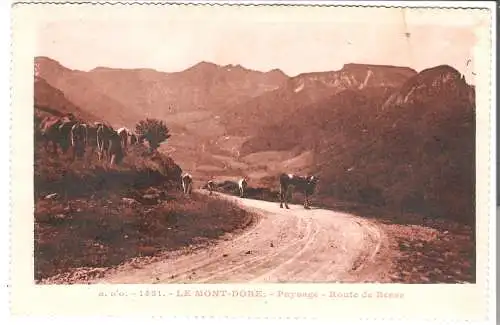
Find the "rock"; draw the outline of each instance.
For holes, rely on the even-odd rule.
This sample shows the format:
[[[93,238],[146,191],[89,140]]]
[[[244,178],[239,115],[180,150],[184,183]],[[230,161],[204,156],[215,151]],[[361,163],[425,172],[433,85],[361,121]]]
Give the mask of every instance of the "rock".
[[[159,195],[157,194],[146,194],[142,196],[142,199],[145,204],[157,204],[159,199]]]
[[[125,197],[126,198],[122,198],[122,201],[126,203],[131,205],[134,204],[138,204],[139,202],[134,199]]]
[[[224,254],[221,256],[226,257],[228,256],[228,254]]]
[[[410,248],[410,245],[408,243],[404,242],[399,244],[399,248],[402,250],[406,250]]]
[[[249,250],[248,252],[247,250],[245,254],[249,254],[253,253]]]
[[[66,217],[66,215],[64,214],[56,214],[54,217],[54,219],[65,219]]]
[[[57,193],[54,193],[50,194],[46,196],[45,195],[45,199],[52,200],[57,200],[59,198],[59,194]]]
[[[274,247],[273,243],[271,241],[270,246],[270,247]]]

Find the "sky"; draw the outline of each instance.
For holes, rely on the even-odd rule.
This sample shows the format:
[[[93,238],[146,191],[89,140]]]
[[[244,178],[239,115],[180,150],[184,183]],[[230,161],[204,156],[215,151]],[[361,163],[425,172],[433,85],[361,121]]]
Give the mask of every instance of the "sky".
[[[262,71],[278,68],[290,76],[306,72],[338,70],[346,63],[382,64],[410,67],[418,71],[442,64],[448,64],[463,73],[468,81],[473,83],[473,49],[476,41],[475,26],[481,23],[480,15],[471,15],[464,11],[434,11],[413,9],[353,8],[257,7],[134,6],[57,6],[49,10],[39,7],[36,17],[37,39],[36,55],[49,57],[72,69],[89,70],[99,66],[118,68],[150,68],[166,72],[181,71],[201,61],[213,62],[220,65],[239,64],[247,68]]]

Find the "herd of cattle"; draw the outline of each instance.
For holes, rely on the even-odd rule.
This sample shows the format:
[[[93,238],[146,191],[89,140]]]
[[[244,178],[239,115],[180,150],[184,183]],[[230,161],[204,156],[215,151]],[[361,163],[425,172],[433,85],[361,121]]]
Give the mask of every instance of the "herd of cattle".
[[[43,119],[40,123],[38,128],[40,137],[43,139],[46,151],[52,146],[52,153],[57,154],[59,146],[64,154],[72,147],[73,159],[82,158],[87,148],[93,153],[97,150],[98,159],[109,161],[110,165],[117,164],[121,162],[129,145],[144,142],[144,138],[135,134],[124,127],[114,130],[112,126],[101,122],[96,122],[92,124],[88,124],[75,118],[71,113],[61,117],[56,117],[50,116]]]
[[[284,207],[289,210],[288,199],[290,196],[292,190],[300,191],[304,193],[305,198],[304,203],[304,208],[309,209],[310,207],[310,202],[309,197],[313,194],[319,179],[317,176],[300,176],[292,174],[287,174],[283,173],[278,176],[280,192],[279,190],[280,208]],[[184,172],[181,177],[183,191],[186,195],[192,193],[193,179],[191,174]],[[238,185],[239,195],[241,198],[245,198],[247,194],[248,184],[247,178],[244,177],[238,180]],[[216,184],[213,180],[209,180],[206,185],[210,195],[211,195],[216,188]]]
[[[40,123],[38,130],[43,141],[47,152],[51,144],[55,155],[58,151],[59,146],[64,154],[71,146],[73,150],[73,159],[81,158],[88,148],[93,154],[97,148],[98,159],[108,161],[111,166],[121,162],[129,145],[144,143],[144,137],[135,134],[124,127],[116,130],[106,123],[99,122],[88,124],[75,118],[71,113],[61,117],[46,117]],[[289,210],[288,199],[292,190],[302,191],[305,195],[304,208],[310,208],[309,196],[313,194],[318,180],[318,176],[301,176],[283,173],[278,176],[279,186],[280,209],[284,206]],[[184,172],[181,176],[182,189],[185,194],[192,193],[193,179],[191,174]],[[248,180],[244,177],[238,181],[239,196],[243,198],[247,196]],[[217,188],[215,182],[211,180],[206,184],[210,194]]]

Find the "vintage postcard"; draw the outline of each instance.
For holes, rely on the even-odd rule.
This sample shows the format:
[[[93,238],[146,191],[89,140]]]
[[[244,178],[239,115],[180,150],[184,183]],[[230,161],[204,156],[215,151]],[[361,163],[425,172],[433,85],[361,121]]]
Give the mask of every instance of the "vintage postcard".
[[[292,317],[339,320],[380,319],[458,321],[487,321],[492,309],[492,250],[494,213],[492,137],[494,133],[496,20],[494,2],[442,3],[397,2],[315,3],[193,3],[46,3],[33,1],[13,4],[12,15],[11,312],[17,315],[112,315],[250,317]]]

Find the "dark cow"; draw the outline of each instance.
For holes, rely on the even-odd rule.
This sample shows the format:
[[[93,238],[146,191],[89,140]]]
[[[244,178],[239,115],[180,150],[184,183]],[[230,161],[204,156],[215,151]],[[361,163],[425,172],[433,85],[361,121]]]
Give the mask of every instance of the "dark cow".
[[[118,134],[117,132],[113,131],[109,136],[108,142],[109,140],[108,149],[108,156],[110,160],[110,166],[121,163],[124,157],[124,151],[122,145],[121,138]]]
[[[123,127],[121,128],[120,128],[116,131],[119,136],[120,136],[122,148],[126,151],[128,146],[129,140],[129,138],[131,134],[129,130],[127,128]]]
[[[207,183],[207,187],[209,191],[209,194],[212,195],[212,193],[215,189],[215,182],[213,180],[209,180]]]
[[[61,147],[63,153],[67,152],[71,145],[71,131],[74,125],[75,125],[80,122],[74,120],[71,120],[67,121],[63,121],[59,126],[58,130],[59,144]]]
[[[242,198],[244,198],[246,195],[246,191],[248,187],[248,184],[246,178],[243,178],[239,180],[238,185],[240,196]]]
[[[280,190],[280,208],[283,208],[283,203],[288,210],[289,208],[287,201],[290,194],[293,188],[298,191],[303,191],[305,195],[304,208],[309,209],[310,207],[309,196],[313,194],[317,183],[319,179],[317,176],[299,176],[291,174],[284,174],[284,173],[279,176]]]
[[[188,173],[183,173],[181,177],[183,192],[186,194],[190,194],[192,190],[192,181],[193,183],[192,176]]]
[[[73,159],[79,158],[83,157],[87,143],[87,125],[78,121],[77,123],[73,125],[70,131],[70,135],[71,145],[73,148]]]
[[[97,147],[98,149],[97,140],[97,134],[98,124],[93,124],[95,125],[87,125],[87,138],[86,143],[91,152],[92,155]]]
[[[71,123],[76,123],[74,116],[71,114],[69,114],[61,117],[50,116],[45,118],[40,122],[39,127],[40,129],[39,134],[44,141],[45,150],[49,152],[49,145],[52,144],[54,154],[57,154],[58,148],[58,144],[64,152],[68,149],[69,145],[69,132],[71,127]]]
[[[49,149],[49,145],[52,145],[52,153],[57,154],[58,147],[59,141],[59,127],[63,121],[59,118],[47,117],[41,121],[40,126],[40,134],[44,142],[45,149],[48,153]]]
[[[138,138],[136,134],[132,133],[130,135],[130,144],[133,145],[138,143]]]

